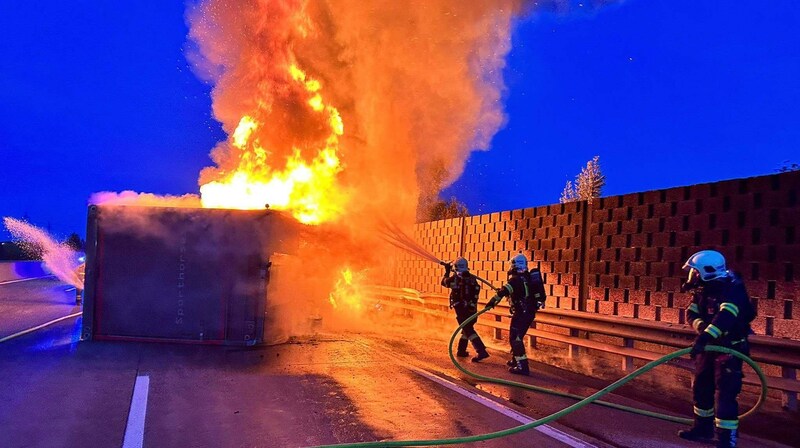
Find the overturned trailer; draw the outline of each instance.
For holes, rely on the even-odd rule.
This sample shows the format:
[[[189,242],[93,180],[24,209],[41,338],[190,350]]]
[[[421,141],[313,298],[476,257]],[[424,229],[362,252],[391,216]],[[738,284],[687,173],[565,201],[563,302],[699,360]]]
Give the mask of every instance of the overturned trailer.
[[[237,345],[254,345],[263,341],[267,315],[267,285],[270,275],[270,257],[289,251],[296,222],[280,213],[267,210],[251,211],[186,208],[93,205],[88,209],[87,252],[82,331],[82,340],[125,340]]]

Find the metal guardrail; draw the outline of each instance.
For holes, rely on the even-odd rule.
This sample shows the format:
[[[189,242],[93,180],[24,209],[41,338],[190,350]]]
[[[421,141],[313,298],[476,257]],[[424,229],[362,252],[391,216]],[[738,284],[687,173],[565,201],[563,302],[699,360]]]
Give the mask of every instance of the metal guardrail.
[[[687,325],[647,321],[639,319],[602,315],[586,312],[558,309],[543,309],[538,312],[536,320],[528,335],[533,346],[538,338],[567,344],[568,356],[577,357],[582,349],[596,350],[622,356],[622,370],[629,371],[634,370],[634,359],[654,360],[665,354],[652,351],[635,348],[635,342],[646,342],[669,347],[686,347],[695,339],[695,331]],[[797,370],[800,366],[800,341],[755,335],[750,338],[751,356],[755,361],[781,367],[782,377],[768,376],[768,384],[770,388],[781,392],[783,408],[798,411],[798,394],[800,390],[800,383],[797,379]],[[449,300],[446,295],[433,293],[421,293],[412,289],[372,286],[369,290],[369,294],[381,299],[381,303],[396,308],[446,319],[453,317],[449,309]],[[494,319],[481,318],[476,325],[493,329],[498,339],[500,330],[507,330],[510,313],[507,305],[501,304],[483,316],[493,316]],[[621,338],[621,346],[589,339],[591,334]],[[540,325],[554,326],[571,330],[569,335],[543,330]],[[672,365],[687,369],[693,368],[687,359]],[[745,376],[745,384],[758,384],[757,379]]]

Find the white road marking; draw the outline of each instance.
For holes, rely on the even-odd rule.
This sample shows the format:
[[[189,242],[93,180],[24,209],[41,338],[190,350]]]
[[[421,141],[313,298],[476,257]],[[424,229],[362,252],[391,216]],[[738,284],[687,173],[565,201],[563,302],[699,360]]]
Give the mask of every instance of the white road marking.
[[[40,329],[67,319],[80,316],[83,314],[81,312],[76,313],[61,317],[25,330],[23,330],[18,332],[2,338],[0,338],[0,343],[25,335]]]
[[[454,383],[421,369],[409,366],[414,372],[451,390],[474,401],[498,412],[522,424],[526,424],[534,422],[535,420],[508,407],[483,396],[470,391],[463,388]],[[597,448],[596,446],[583,441],[571,435],[547,425],[541,425],[534,429],[571,447],[580,448]]]
[[[527,424],[536,421],[536,420],[518,412],[513,409],[479,394],[470,391],[452,382],[438,376],[434,375],[428,371],[416,366],[396,355],[386,353],[382,353],[378,355],[392,360],[396,363],[424,377],[498,412],[523,424]],[[547,425],[541,425],[534,429],[563,443],[569,446],[577,448],[598,448],[597,446],[581,440],[571,435]],[[365,347],[370,348],[369,344],[360,341],[356,342]]]
[[[134,387],[126,429],[123,442],[123,448],[143,448],[143,443],[149,383],[149,376],[137,376]]]
[[[1,282],[0,281],[0,285],[3,285],[16,283],[34,280],[43,279],[47,278],[56,277],[53,275],[49,275],[47,276],[37,277],[12,280]]]

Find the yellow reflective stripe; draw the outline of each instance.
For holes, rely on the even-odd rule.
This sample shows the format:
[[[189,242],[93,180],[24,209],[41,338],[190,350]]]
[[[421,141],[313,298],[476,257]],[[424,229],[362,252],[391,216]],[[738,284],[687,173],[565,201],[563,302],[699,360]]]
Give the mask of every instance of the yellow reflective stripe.
[[[508,290],[509,293],[513,294],[513,288],[510,284],[506,284],[504,287]]]
[[[467,338],[471,341],[479,337],[477,334],[473,334]]]
[[[701,409],[695,406],[694,409],[694,414],[700,417],[713,417],[714,415],[714,408],[708,409]]]
[[[736,420],[725,420],[717,418],[715,418],[715,425],[717,428],[733,430],[738,428],[738,419]]]
[[[460,339],[464,340],[468,340],[470,338],[462,333]]]
[[[699,308],[697,304],[695,303],[691,303],[688,308],[688,310],[699,314]]]
[[[695,331],[699,331],[699,327],[702,325],[703,321],[702,319],[698,318],[697,318],[692,321],[692,326],[694,327]]]
[[[521,355],[523,356],[514,356],[515,360],[519,361],[526,360],[528,359],[526,355]]]
[[[722,303],[720,307],[720,311],[727,311],[731,313],[734,317],[738,317],[739,311],[738,306],[734,304],[729,302],[724,302],[726,303]]]
[[[722,331],[714,325],[713,324],[709,324],[705,331],[706,332],[716,339],[717,338],[722,335]]]
[[[529,297],[529,292],[527,282],[524,282],[523,284],[525,288],[525,297]]]

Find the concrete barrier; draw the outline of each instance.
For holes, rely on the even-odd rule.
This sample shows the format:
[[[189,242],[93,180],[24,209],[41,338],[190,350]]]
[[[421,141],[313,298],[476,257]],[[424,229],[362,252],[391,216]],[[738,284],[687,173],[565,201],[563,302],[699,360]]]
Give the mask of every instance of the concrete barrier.
[[[12,261],[10,262],[0,262],[0,282],[29,278],[41,277],[51,275],[44,267],[43,261]]]

